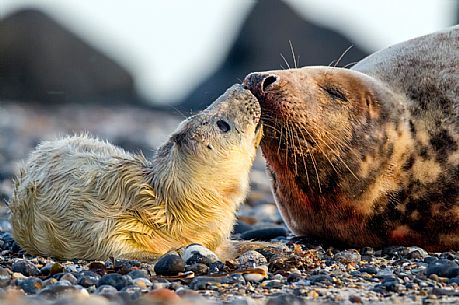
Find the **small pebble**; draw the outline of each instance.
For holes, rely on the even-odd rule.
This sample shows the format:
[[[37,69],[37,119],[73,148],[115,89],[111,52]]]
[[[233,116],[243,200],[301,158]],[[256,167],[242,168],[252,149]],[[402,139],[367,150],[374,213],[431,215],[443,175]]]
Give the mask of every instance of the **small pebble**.
[[[208,273],[209,269],[210,268],[206,265],[202,263],[195,263],[190,266],[188,266],[186,267],[186,271],[191,271],[196,275],[204,275]]]
[[[17,285],[21,288],[23,289],[26,294],[33,294],[37,293],[37,291],[43,288],[43,282],[38,278],[32,277],[21,280],[18,280],[18,281]]]
[[[101,277],[98,281],[96,285],[96,287],[98,287],[104,285],[110,285],[117,289],[117,290],[121,290],[127,286],[132,284],[132,280],[129,276],[116,273],[110,273],[112,274],[107,274]]]
[[[185,272],[185,263],[182,258],[178,255],[174,253],[169,253],[164,255],[155,263],[154,270],[157,275],[170,276],[174,276],[179,274]]]
[[[253,250],[250,250],[246,252],[239,256],[238,260],[240,265],[239,269],[246,269],[269,264],[268,263],[268,262],[265,256],[264,256],[258,252]]]
[[[102,285],[96,288],[95,294],[99,295],[108,296],[115,295],[118,291],[116,288],[110,285]]]
[[[132,279],[139,278],[147,278],[148,276],[148,272],[146,270],[142,270],[140,269],[138,270],[133,270],[128,273],[128,274]]]
[[[1,267],[0,268],[0,288],[4,288],[6,287],[10,284],[11,280],[12,273],[9,269]]]
[[[64,274],[60,277],[59,281],[67,281],[71,283],[73,285],[77,284],[78,281],[76,277],[71,273],[66,273]]]
[[[189,287],[194,290],[204,290],[208,289],[211,285],[220,284],[222,279],[223,278],[216,277],[201,276],[194,278],[190,284]]]
[[[101,277],[97,274],[91,271],[87,270],[83,271],[78,274],[78,284],[86,288],[90,287],[91,286],[95,286],[98,282]]]
[[[223,262],[219,261],[215,261],[214,263],[210,264],[208,272],[210,274],[216,274],[224,271],[225,268],[225,264]]]
[[[350,295],[349,298],[348,298],[351,303],[363,303],[363,301],[361,297],[357,295]]]
[[[156,289],[150,292],[146,295],[145,294],[144,299],[150,300],[154,300],[156,302],[163,304],[174,303],[180,301],[180,298],[175,292],[165,288],[159,288],[161,289]]]
[[[351,249],[352,250],[347,250],[340,252],[336,253],[334,256],[334,260],[335,260],[344,264],[351,263],[359,263],[361,259],[361,256],[359,252],[355,250]]]
[[[17,272],[22,274],[25,276],[36,276],[40,275],[40,270],[31,262],[27,260],[21,260],[23,259],[15,261],[12,265],[12,270],[13,272]]]
[[[427,268],[424,273],[428,276],[432,274],[437,274],[438,276],[447,277],[454,277],[459,269],[459,265],[454,261],[446,259],[441,259],[433,261],[432,262],[428,264]]]
[[[78,287],[74,286],[68,286],[52,285],[42,290],[37,294],[40,296],[46,299],[54,300],[59,298],[60,299],[65,297],[63,296],[74,296],[78,294],[82,294],[83,292]]]
[[[278,280],[271,280],[267,281],[263,281],[261,285],[262,288],[282,288],[283,286],[282,282]]]
[[[198,244],[193,244],[186,247],[184,252],[183,259],[186,263],[187,265],[191,265],[195,263],[202,263],[208,266],[218,260],[219,260],[216,254],[210,250],[203,246]]]
[[[152,286],[152,285],[151,281],[145,278],[136,278],[132,280],[132,284],[142,289],[146,289]]]

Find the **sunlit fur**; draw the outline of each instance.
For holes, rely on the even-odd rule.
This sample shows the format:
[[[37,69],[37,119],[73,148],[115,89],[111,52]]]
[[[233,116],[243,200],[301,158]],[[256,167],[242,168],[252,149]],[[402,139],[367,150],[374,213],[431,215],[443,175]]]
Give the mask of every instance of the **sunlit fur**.
[[[104,259],[110,256],[133,259],[151,259],[170,250],[192,243],[200,243],[214,250],[227,242],[235,219],[235,212],[248,191],[248,175],[263,130],[258,125],[260,114],[259,104],[251,94],[240,86],[234,86],[204,111],[183,121],[166,143],[159,148],[152,160],[147,160],[141,155],[134,155],[110,144],[84,135],[67,137],[41,143],[31,154],[17,179],[11,203],[13,234],[17,242],[30,254],[65,258]],[[219,120],[225,120],[232,128],[227,132],[221,131],[215,123]]]

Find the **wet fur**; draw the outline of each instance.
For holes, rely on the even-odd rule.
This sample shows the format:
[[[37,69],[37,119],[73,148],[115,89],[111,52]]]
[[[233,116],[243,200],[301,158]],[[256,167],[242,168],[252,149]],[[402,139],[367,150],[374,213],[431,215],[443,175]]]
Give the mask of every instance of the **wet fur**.
[[[378,52],[361,61],[350,70],[339,68],[313,67],[256,73],[247,76],[245,83],[260,100],[265,131],[261,146],[273,180],[273,189],[277,203],[286,222],[296,234],[312,236],[350,246],[418,245],[433,251],[459,249],[459,30],[458,26],[445,31],[414,39]],[[270,80],[269,85],[263,84],[269,75],[274,76],[277,81]]]
[[[255,98],[247,91],[235,85],[206,110],[184,121],[165,144],[159,148],[152,160],[147,160],[143,156],[131,154],[106,142],[83,135],[69,137],[41,143],[31,154],[16,181],[15,189],[11,204],[13,233],[16,241],[30,254],[64,258],[105,259],[111,256],[132,259],[153,259],[166,252],[193,243],[199,243],[215,251],[219,247],[228,248],[227,241],[235,220],[235,212],[248,191],[248,175],[262,131],[256,129],[260,114],[259,106]],[[216,120],[226,120],[231,126],[230,132],[222,133],[215,125]]]

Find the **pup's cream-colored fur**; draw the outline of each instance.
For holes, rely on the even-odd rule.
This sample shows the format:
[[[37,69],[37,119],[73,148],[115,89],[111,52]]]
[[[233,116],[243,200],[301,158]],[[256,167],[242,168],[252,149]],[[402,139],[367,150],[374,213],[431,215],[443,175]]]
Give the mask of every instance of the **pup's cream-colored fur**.
[[[11,203],[13,235],[17,242],[30,254],[64,258],[103,259],[112,256],[133,259],[151,259],[170,250],[192,243],[199,243],[213,250],[225,245],[234,224],[236,210],[245,197],[248,190],[248,176],[261,136],[259,104],[249,91],[236,84],[204,111],[185,120],[149,161],[141,155],[134,155],[110,144],[87,136],[74,136],[41,143],[31,154],[16,181],[15,190]]]

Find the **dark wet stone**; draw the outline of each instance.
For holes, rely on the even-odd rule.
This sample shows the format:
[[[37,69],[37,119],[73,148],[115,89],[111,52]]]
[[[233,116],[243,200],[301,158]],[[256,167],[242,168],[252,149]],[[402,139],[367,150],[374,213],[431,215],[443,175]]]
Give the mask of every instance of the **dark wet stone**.
[[[221,277],[212,277],[204,276],[201,276],[194,278],[192,282],[190,283],[189,287],[194,290],[205,290],[210,288],[210,286],[221,283],[222,279]]]
[[[222,278],[221,281],[222,284],[240,284],[245,285],[246,281],[243,275],[239,274],[233,274]]]
[[[409,252],[406,257],[408,259],[414,260],[412,259],[422,260],[426,257],[428,256],[428,252],[423,249],[419,247],[414,246],[412,247],[408,247],[408,250]]]
[[[457,268],[453,268],[449,271],[448,276],[448,277],[452,278],[453,277],[459,276],[459,267]]]
[[[457,274],[459,266],[456,262],[451,260],[445,259],[439,259],[428,264],[427,269],[426,267],[425,274],[428,276],[432,274],[437,274],[438,276],[445,277],[453,277]]]
[[[352,270],[354,271],[350,271],[349,274],[354,277],[357,277],[361,275],[362,274],[361,272],[357,270]]]
[[[459,291],[458,291],[455,289],[437,288],[433,288],[431,293],[434,295],[443,296],[459,296]]]
[[[322,274],[318,274],[320,275],[313,275],[306,279],[308,280],[312,283],[311,284],[326,282],[331,282],[332,280],[332,278],[328,275]]]
[[[102,285],[95,290],[94,294],[97,295],[102,296],[107,299],[110,303],[111,304],[125,304],[124,300],[123,299],[119,294],[117,290],[117,289],[112,286],[108,285]]]
[[[356,295],[350,295],[348,298],[351,303],[363,303],[363,299],[360,296]]]
[[[283,286],[282,282],[278,280],[270,280],[262,282],[261,286],[264,288],[282,288]]]
[[[214,274],[222,272],[225,270],[225,265],[224,263],[220,261],[213,262],[215,263],[210,264],[208,272],[210,274]]]
[[[77,278],[71,273],[67,273],[63,274],[60,278],[59,281],[67,281],[71,283],[73,285],[77,284],[78,282]]]
[[[98,274],[101,276],[105,275],[107,273],[105,264],[101,262],[92,262],[88,265],[88,269],[93,272]]]
[[[157,262],[154,267],[154,270],[157,275],[170,276],[178,275],[179,273],[183,273],[185,270],[185,263],[181,257],[176,254],[168,253],[170,254],[163,255]]]
[[[78,274],[78,284],[86,288],[96,285],[101,277],[97,274],[91,271],[87,270],[83,271]]]
[[[134,260],[117,260],[116,259],[114,268],[116,272],[116,273],[123,274],[127,274],[135,268],[141,267],[140,266],[140,261]]]
[[[390,257],[401,257],[405,256],[409,254],[409,250],[407,247],[399,246],[391,246],[383,249],[382,250],[382,255],[384,255]]]
[[[169,288],[171,286],[171,282],[167,281],[166,279],[160,278],[153,281],[152,282],[152,289]]]
[[[270,297],[266,303],[266,305],[283,305],[287,304],[292,305],[303,305],[307,304],[306,300],[298,296],[286,294],[281,294],[283,295],[273,296],[275,297]]]
[[[241,239],[247,240],[264,241],[269,241],[275,238],[279,237],[283,237],[287,236],[287,231],[285,228],[281,227],[272,227],[268,228],[256,229],[248,231],[240,235]]]
[[[245,269],[269,264],[265,256],[258,252],[258,251],[251,250],[246,252],[239,256],[238,260],[240,265],[240,269]]]
[[[365,273],[363,272],[370,274],[377,274],[377,272],[378,272],[376,268],[372,266],[365,266],[367,267],[363,267],[358,270],[363,273]]]
[[[0,267],[0,288],[4,288],[6,287],[10,284],[11,280],[11,272],[10,270],[6,268]]]
[[[296,282],[302,279],[302,278],[301,274],[294,273],[290,273],[287,277],[287,282]]]
[[[40,296],[47,299],[53,299],[51,300],[63,298],[64,296],[73,294],[79,292],[79,288],[74,286],[53,285],[41,290],[38,294]]]
[[[188,246],[187,246],[184,252],[183,257],[187,265],[192,265],[196,263],[200,263],[209,266],[213,263],[219,260],[216,254],[207,248],[199,244],[193,244]]]
[[[40,269],[40,275],[46,277],[51,275],[52,276],[63,273],[64,267],[59,263],[56,263],[52,264],[48,264]]]
[[[1,250],[8,250],[12,252],[13,253],[18,253],[21,249],[17,243],[14,240],[10,232],[0,232],[0,240],[4,241],[3,242]]]
[[[428,256],[426,257],[425,257],[423,261],[426,263],[430,264],[431,263],[438,260],[438,258],[434,256]]]
[[[334,255],[334,260],[340,262],[344,264],[349,263],[359,263],[361,259],[361,256],[359,252],[355,250],[346,250],[344,251],[339,252],[335,254]]]
[[[448,252],[444,252],[440,254],[439,258],[442,259],[455,260],[459,260],[459,256],[458,253],[450,251]]]
[[[207,265],[200,263],[195,263],[191,265],[186,267],[186,271],[192,271],[196,276],[207,274],[209,270],[209,268]]]
[[[207,266],[208,266],[214,262],[209,258],[197,252],[195,252],[187,259],[186,264],[189,265],[197,264],[197,263],[206,265]]]
[[[136,300],[142,295],[142,291],[140,287],[134,286],[127,286],[123,288],[118,294],[125,302],[129,303]]]
[[[105,296],[113,295],[117,294],[118,290],[114,287],[110,285],[102,285],[96,288],[95,294]]]
[[[382,282],[381,284],[386,290],[387,291],[398,292],[401,286],[400,284],[400,280],[397,277],[393,276],[388,276],[384,277]]]
[[[448,284],[455,284],[459,285],[459,276],[455,276],[457,277],[451,278],[448,280]]]
[[[34,264],[29,261],[25,260],[16,260],[12,265],[12,271],[20,273],[26,276],[36,276],[40,275],[40,271]]]
[[[139,270],[133,270],[128,273],[128,274],[132,279],[139,278],[148,278],[148,272],[145,270],[137,269]]]
[[[113,274],[107,274],[101,277],[97,283],[96,286],[98,287],[104,285],[110,285],[114,287],[118,290],[120,290],[124,288],[129,285],[132,285],[132,279],[128,276],[115,273],[111,273]]]
[[[17,285],[22,289],[23,289],[26,294],[36,294],[39,290],[43,288],[43,282],[38,278],[32,277],[17,281]]]
[[[238,220],[234,226],[233,229],[233,234],[241,234],[246,232],[252,230],[252,226],[245,223],[239,220]]]

